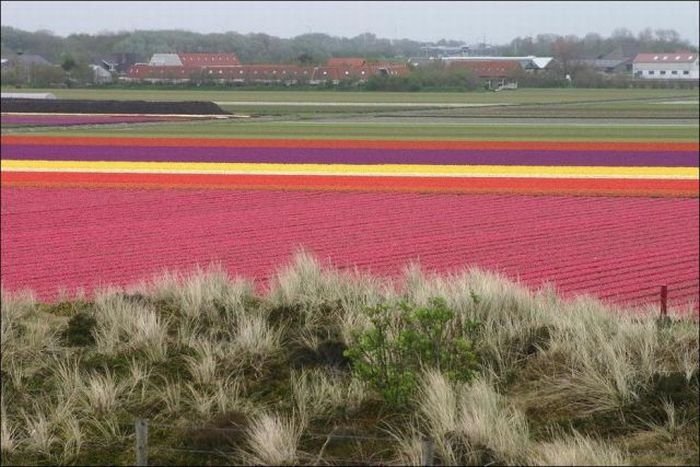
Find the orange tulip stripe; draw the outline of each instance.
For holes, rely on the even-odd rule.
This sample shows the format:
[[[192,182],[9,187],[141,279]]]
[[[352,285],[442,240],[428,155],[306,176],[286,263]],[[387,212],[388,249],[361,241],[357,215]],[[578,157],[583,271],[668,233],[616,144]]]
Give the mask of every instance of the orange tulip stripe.
[[[698,182],[693,180],[577,179],[538,178],[535,182],[527,178],[468,178],[446,177],[373,177],[351,176],[265,175],[173,174],[146,174],[51,172],[2,172],[2,186],[70,186],[168,188],[269,189],[298,190],[365,191],[394,191],[476,193],[545,194],[576,195],[698,197]]]
[[[631,143],[627,142],[539,142],[330,140],[166,138],[58,137],[6,135],[2,137],[2,183],[6,186],[18,185],[186,187],[244,189],[393,191],[638,196],[698,197],[698,143],[676,142]]]

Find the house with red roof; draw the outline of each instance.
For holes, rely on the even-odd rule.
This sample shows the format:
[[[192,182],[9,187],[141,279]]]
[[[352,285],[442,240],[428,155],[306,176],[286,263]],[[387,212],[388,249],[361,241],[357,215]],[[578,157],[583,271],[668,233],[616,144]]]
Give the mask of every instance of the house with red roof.
[[[179,53],[178,56],[183,66],[204,66],[208,67],[213,66],[236,66],[241,64],[238,58],[235,54],[225,53]]]
[[[169,65],[153,66],[149,64],[141,63],[137,63],[128,68],[126,79],[132,81],[157,82],[162,82],[166,81],[176,83],[182,83],[190,81],[193,75],[198,74],[201,70],[199,67],[189,68],[179,65]]]
[[[328,59],[326,65],[330,67],[353,67],[360,68],[366,65],[366,61],[364,58],[348,57],[336,57]]]
[[[639,53],[633,61],[633,76],[640,79],[661,80],[696,80],[700,79],[698,52],[678,51],[670,53]]]
[[[453,70],[466,70],[485,84],[490,89],[498,89],[506,87],[511,88],[517,87],[516,76],[523,69],[519,60],[469,60],[467,61],[453,61],[446,64],[447,68]]]
[[[133,81],[160,82],[187,82],[193,80],[210,80],[218,82],[251,83],[271,84],[278,83],[289,85],[305,82],[312,84],[321,84],[327,82],[337,84],[341,81],[346,80],[361,82],[375,75],[402,76],[409,72],[408,65],[401,63],[380,62],[369,64],[363,58],[331,58],[325,66],[305,67],[288,64],[264,64],[242,65],[234,54],[190,53],[164,54],[154,54],[149,62],[132,65],[127,72],[126,80]]]

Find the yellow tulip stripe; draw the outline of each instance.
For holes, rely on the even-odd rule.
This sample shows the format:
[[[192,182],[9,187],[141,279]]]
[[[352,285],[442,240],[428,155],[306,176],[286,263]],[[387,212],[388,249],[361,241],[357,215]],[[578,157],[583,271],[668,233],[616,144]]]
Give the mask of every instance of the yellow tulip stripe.
[[[538,166],[516,165],[424,165],[402,164],[366,165],[344,164],[304,164],[226,163],[164,162],[84,161],[9,160],[2,160],[2,171],[15,172],[83,172],[106,173],[162,173],[185,174],[245,174],[268,175],[331,175],[358,176],[465,177],[554,178],[601,178],[699,180],[700,170],[696,167],[619,167],[597,166]]]

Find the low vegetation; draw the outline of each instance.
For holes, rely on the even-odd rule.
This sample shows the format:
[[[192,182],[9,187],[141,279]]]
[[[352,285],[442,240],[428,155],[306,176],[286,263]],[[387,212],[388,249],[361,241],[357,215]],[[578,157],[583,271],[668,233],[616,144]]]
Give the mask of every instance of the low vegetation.
[[[134,464],[134,420],[145,417],[149,424],[149,461],[153,464],[421,464],[425,437],[433,439],[436,463],[455,465],[509,464],[552,465],[698,464],[698,312],[676,309],[669,320],[658,321],[652,310],[619,310],[585,297],[563,301],[551,287],[532,292],[495,275],[472,269],[445,278],[429,275],[413,264],[394,282],[355,272],[330,269],[303,251],[271,278],[265,292],[215,266],[185,275],[167,274],[126,289],[108,288],[91,298],[79,297],[48,304],[36,301],[30,293],[2,293],[2,398],[1,443],[3,464]]]

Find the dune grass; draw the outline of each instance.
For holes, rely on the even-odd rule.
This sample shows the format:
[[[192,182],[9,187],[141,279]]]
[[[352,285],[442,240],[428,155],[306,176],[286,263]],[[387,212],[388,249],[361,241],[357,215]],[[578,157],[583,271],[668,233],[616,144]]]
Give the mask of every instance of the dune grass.
[[[259,294],[248,280],[229,276],[221,267],[160,275],[125,289],[108,288],[91,297],[50,304],[40,303],[30,294],[2,292],[2,464],[134,464],[134,420],[149,419],[149,455],[151,464],[345,464],[349,463],[420,464],[424,437],[434,439],[436,462],[449,465],[482,464],[565,465],[698,464],[698,323],[696,311],[673,310],[670,321],[658,321],[652,310],[616,310],[587,297],[564,301],[550,288],[532,291],[490,273],[474,269],[448,276],[427,276],[418,265],[408,265],[402,278],[393,282],[352,271],[329,269],[309,253],[301,252],[271,278],[269,290]],[[359,378],[344,351],[373,326],[366,310],[381,304],[409,303],[424,307],[437,297],[442,299],[454,315],[443,332],[446,339],[469,338],[478,363],[473,379],[453,380],[448,373],[427,365],[416,376],[419,384],[406,404],[389,405],[373,387]],[[399,326],[406,318],[399,307],[392,307],[390,326]],[[477,323],[467,334],[464,323]]]

